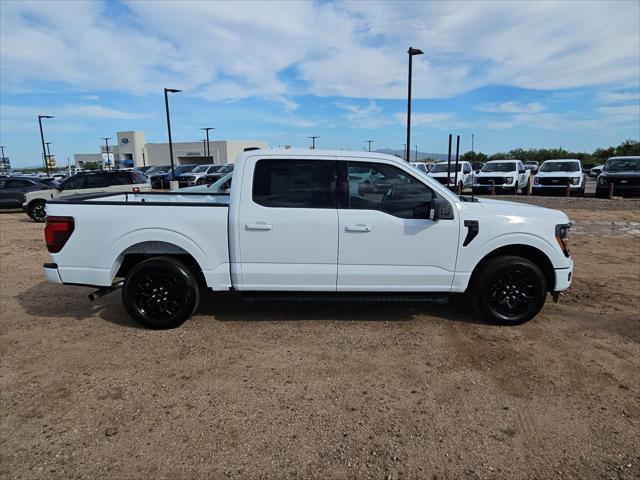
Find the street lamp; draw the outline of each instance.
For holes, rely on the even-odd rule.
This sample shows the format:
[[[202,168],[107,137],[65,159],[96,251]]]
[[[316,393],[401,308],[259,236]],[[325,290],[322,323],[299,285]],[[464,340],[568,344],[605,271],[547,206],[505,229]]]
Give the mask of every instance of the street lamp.
[[[203,155],[205,158],[208,157],[207,150],[207,140],[205,139],[200,140],[203,142]]]
[[[210,153],[209,134],[209,130],[212,130],[216,128],[212,127],[203,127],[205,128],[200,128],[200,130],[205,130],[206,134],[206,157],[210,157]]]
[[[47,157],[43,132],[42,121],[43,118],[48,119],[54,118],[54,116],[46,115],[38,115],[38,117],[41,139],[42,147],[44,163],[47,176],[49,176],[49,169],[47,159]]]
[[[425,53],[422,50],[410,47],[407,52],[409,56],[408,77],[408,95],[407,118],[407,137],[405,155],[405,160],[409,162],[410,136],[411,114],[411,103],[412,81],[412,57],[416,55],[421,55]]]
[[[165,88],[164,89],[165,106],[168,134],[170,155],[171,169],[171,176],[173,180],[174,174],[174,163],[172,143],[171,129],[170,120],[169,106],[168,101],[168,93],[178,93],[182,90]]]
[[[112,137],[101,137],[105,142],[106,153],[107,157],[107,163],[109,166],[109,170],[110,168],[109,147],[108,142],[111,138]],[[101,164],[101,170],[103,169],[102,166],[102,161]]]
[[[51,142],[45,142],[46,147],[47,151],[47,163],[49,163],[51,159],[50,148],[50,146]]]
[[[368,143],[368,151],[371,152],[371,143],[375,141],[373,140],[367,140],[364,142]]]
[[[312,147],[311,149],[315,150],[315,139],[317,138],[321,138],[318,136],[309,136],[311,137],[306,137],[312,139]]]

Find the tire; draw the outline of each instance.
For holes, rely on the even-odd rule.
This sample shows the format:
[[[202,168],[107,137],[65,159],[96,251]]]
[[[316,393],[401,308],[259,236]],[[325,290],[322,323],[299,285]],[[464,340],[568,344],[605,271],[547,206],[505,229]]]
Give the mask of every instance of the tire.
[[[537,315],[545,303],[547,291],[547,284],[545,276],[538,266],[526,259],[515,255],[505,255],[489,259],[474,279],[471,290],[472,302],[477,312],[485,319],[492,323],[511,326],[525,323]]]
[[[171,329],[179,326],[192,316],[199,304],[199,284],[192,270],[182,262],[170,257],[152,257],[137,264],[130,270],[124,282],[122,290],[122,301],[130,317],[139,323],[151,329]]]
[[[46,218],[46,201],[42,200],[34,200],[28,205],[27,212],[30,218],[36,222],[40,223],[45,222]]]

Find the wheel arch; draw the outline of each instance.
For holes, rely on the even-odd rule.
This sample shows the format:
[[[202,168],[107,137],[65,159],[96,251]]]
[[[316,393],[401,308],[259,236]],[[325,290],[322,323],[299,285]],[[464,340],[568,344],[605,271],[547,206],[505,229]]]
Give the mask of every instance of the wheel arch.
[[[555,271],[552,263],[548,256],[541,250],[533,246],[520,243],[501,246],[494,249],[485,255],[476,265],[473,270],[469,280],[468,286],[471,287],[474,283],[479,273],[490,259],[505,255],[515,255],[527,259],[539,267],[545,276],[548,291],[553,291],[555,286]]]

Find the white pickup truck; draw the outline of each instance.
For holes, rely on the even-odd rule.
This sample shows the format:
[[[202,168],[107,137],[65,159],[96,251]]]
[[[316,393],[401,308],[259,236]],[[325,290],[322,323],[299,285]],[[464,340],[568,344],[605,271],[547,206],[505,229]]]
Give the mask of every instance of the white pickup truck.
[[[571,221],[563,212],[523,204],[458,196],[398,158],[382,154],[312,150],[257,150],[239,154],[229,194],[166,192],[96,194],[48,201],[45,237],[52,262],[44,265],[45,276],[51,282],[101,287],[93,296],[99,296],[121,286],[124,305],[132,318],[151,328],[176,328],[195,312],[202,288],[253,295],[268,292],[338,296],[423,299],[444,298],[447,294],[469,292],[468,299],[484,319],[501,324],[518,324],[533,318],[542,307],[549,291],[555,298],[570,285],[574,265],[566,243]],[[358,188],[361,178],[350,173],[369,169],[376,178],[376,188]]]

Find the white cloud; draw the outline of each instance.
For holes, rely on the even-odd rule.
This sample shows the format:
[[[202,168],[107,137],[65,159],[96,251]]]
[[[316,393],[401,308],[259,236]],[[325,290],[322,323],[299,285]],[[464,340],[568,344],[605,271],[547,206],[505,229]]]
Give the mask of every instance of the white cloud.
[[[510,101],[502,103],[487,103],[475,106],[474,109],[481,112],[494,113],[537,113],[542,111],[546,108],[540,103],[535,102],[533,103],[522,103],[514,101]]]
[[[457,126],[459,126],[452,113],[441,112],[437,113],[412,113],[411,120],[412,126],[429,125],[435,125],[442,128]],[[406,112],[398,112],[394,114],[394,118],[405,127],[407,126]]]
[[[371,101],[367,106],[362,107],[358,105],[351,104],[337,103],[334,105],[346,111],[344,117],[352,128],[365,129],[374,129],[395,123],[390,117],[381,115],[382,110],[375,102]]]
[[[414,98],[443,98],[489,84],[538,89],[556,89],[598,85],[635,86],[640,73],[639,2],[346,2],[269,2],[131,1],[107,6],[104,2],[3,2],[0,29],[2,84],[5,93],[37,89],[44,71],[47,82],[75,90],[116,91],[138,94],[158,93],[167,85],[213,100],[231,100],[252,97],[271,97],[291,111],[296,109],[287,96],[307,93],[362,98],[405,98],[408,44],[424,49],[425,55],[414,59]],[[129,10],[108,16],[116,7]]]
[[[137,119],[149,117],[147,114],[129,112],[125,111],[97,105],[81,105],[64,105],[60,106],[43,108],[7,105],[0,106],[0,112],[3,118],[15,118],[19,119],[28,118],[32,118],[36,119],[38,115],[44,114],[53,115],[59,119],[71,119],[75,118],[79,119],[88,118],[111,119]]]
[[[640,91],[631,92],[633,91],[625,92],[613,92],[607,91],[599,94],[598,97],[602,102],[607,103],[614,103],[630,101],[635,100],[640,100]]]

